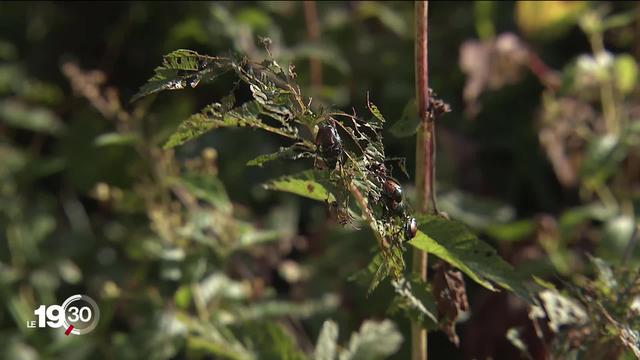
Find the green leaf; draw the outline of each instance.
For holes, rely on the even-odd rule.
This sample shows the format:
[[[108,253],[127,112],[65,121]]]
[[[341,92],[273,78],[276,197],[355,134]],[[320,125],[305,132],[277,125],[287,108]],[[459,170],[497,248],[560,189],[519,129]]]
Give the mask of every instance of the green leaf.
[[[27,106],[21,102],[14,100],[4,100],[0,102],[0,119],[10,126],[27,130],[55,135],[59,133],[63,128],[63,124],[53,112],[43,107]]]
[[[495,224],[491,225],[484,230],[486,234],[497,240],[504,241],[516,241],[524,239],[533,234],[536,229],[536,226],[533,220],[528,219],[524,219],[503,224]]]
[[[365,321],[361,327],[358,333],[354,333],[351,337],[347,349],[340,354],[339,360],[366,360],[383,358],[394,354],[399,348],[402,342],[402,336],[391,321],[385,320],[381,322],[369,321]]]
[[[237,306],[233,308],[232,322],[242,322],[287,316],[304,319],[322,313],[333,311],[339,306],[340,302],[338,295],[327,293],[320,298],[308,300],[301,302],[295,302],[275,300],[271,300],[244,306]]]
[[[479,197],[454,189],[438,194],[438,206],[451,217],[456,219],[476,229],[485,229],[491,225],[505,223],[513,220],[515,216],[515,211],[511,206],[489,199]]]
[[[106,133],[108,134],[103,134],[99,136],[93,141],[96,146],[106,146],[125,145],[129,145],[137,143],[138,137],[134,134]]]
[[[336,323],[331,320],[326,320],[323,325],[317,342],[314,354],[314,360],[334,360],[336,357],[337,346],[338,332],[338,327]]]
[[[362,2],[357,8],[359,15],[365,19],[371,17],[376,18],[384,26],[393,32],[399,37],[405,37],[410,35],[411,28],[409,23],[406,18],[402,16],[384,3],[382,2]]]
[[[409,242],[412,246],[437,256],[463,271],[472,279],[488,289],[496,291],[493,282],[530,302],[534,301],[525,285],[526,277],[516,272],[511,265],[502,259],[492,247],[480,240],[461,223],[434,216],[427,216],[419,219],[419,233]]]
[[[270,181],[263,185],[265,189],[281,191],[292,193],[297,195],[315,200],[332,202],[335,201],[335,196],[330,192],[331,186],[326,174],[322,172],[313,170],[309,170],[294,175],[286,176]]]
[[[279,323],[269,322],[259,322],[255,323],[247,323],[242,328],[242,333],[253,346],[253,351],[258,355],[258,359],[271,360],[303,360],[308,358],[302,352],[298,350],[294,342],[294,337],[286,332]]]
[[[310,43],[306,42],[295,47],[289,51],[284,53],[282,57],[285,62],[287,62],[304,58],[312,58],[317,59],[323,63],[332,67],[333,67],[341,73],[346,75],[346,74],[350,73],[349,63],[344,58],[344,57],[336,47],[329,44],[321,43]]]
[[[580,169],[580,176],[586,184],[592,188],[596,188],[614,174],[619,164],[626,155],[626,147],[624,143],[617,135],[611,134],[597,137],[590,141],[587,148],[587,152]]]
[[[603,229],[601,241],[598,244],[598,253],[615,263],[626,256],[630,256],[633,254],[625,254],[629,243],[633,235],[636,224],[633,216],[624,214],[620,214],[606,221]]]
[[[0,143],[0,159],[2,159],[2,166],[0,166],[0,180],[6,179],[10,176],[12,176],[27,166],[31,160],[29,156],[25,153],[13,147],[7,146]]]
[[[394,280],[392,282],[396,295],[394,301],[390,307],[392,313],[398,310],[404,311],[408,318],[419,322],[429,329],[436,329],[438,321],[436,314],[438,313],[436,301],[429,284],[417,278],[407,281],[406,279]]]
[[[265,163],[276,160],[283,159],[299,159],[305,157],[313,157],[313,153],[304,150],[309,150],[302,144],[295,144],[289,147],[281,147],[277,152],[269,154],[264,154],[257,157],[247,162],[246,166],[255,166],[262,167]]]
[[[232,206],[222,182],[217,177],[209,175],[194,173],[184,175],[180,180],[183,185],[197,198],[205,201],[225,213],[230,213],[232,210]]]
[[[369,263],[366,268],[361,269],[349,277],[349,281],[354,281],[364,286],[368,286],[367,296],[369,296],[385,278],[389,275],[390,271],[388,265],[384,262],[381,254],[377,253]]]
[[[638,66],[633,56],[626,54],[616,56],[614,64],[614,74],[617,87],[621,94],[626,95],[630,93],[635,88],[638,75]]]
[[[249,127],[263,130],[294,139],[297,139],[297,134],[293,131],[268,125],[261,120],[259,116],[269,114],[258,101],[251,101],[232,109],[233,103],[227,96],[221,102],[206,106],[201,112],[193,115],[181,123],[175,133],[170,136],[169,140],[165,143],[164,148],[166,149],[181,145],[210,131],[219,128],[236,128]]]
[[[420,123],[420,119],[418,115],[417,104],[415,98],[407,103],[399,120],[391,126],[390,130],[393,135],[397,137],[407,137],[411,136],[415,134]]]
[[[230,69],[225,62],[218,58],[200,55],[194,51],[181,49],[172,52],[164,56],[162,65],[155,69],[155,75],[147,81],[132,98],[131,103],[142,97],[164,90],[176,90],[183,89],[187,86],[196,87],[201,80],[210,81]]]

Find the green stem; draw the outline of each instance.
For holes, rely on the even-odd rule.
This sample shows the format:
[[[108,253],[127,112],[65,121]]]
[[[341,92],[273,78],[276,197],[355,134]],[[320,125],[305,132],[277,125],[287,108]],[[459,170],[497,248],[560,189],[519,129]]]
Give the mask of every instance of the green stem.
[[[416,1],[415,6],[415,75],[416,93],[419,115],[421,119],[421,124],[418,130],[416,145],[416,177],[415,181],[417,192],[417,210],[422,213],[428,213],[430,200],[433,195],[433,174],[434,166],[433,162],[435,134],[434,123],[428,112],[429,102],[428,79],[428,1]],[[412,360],[427,360],[427,331],[420,322],[413,320],[412,325]],[[415,276],[426,282],[427,278],[427,253],[415,248],[413,252],[413,262],[412,269]]]

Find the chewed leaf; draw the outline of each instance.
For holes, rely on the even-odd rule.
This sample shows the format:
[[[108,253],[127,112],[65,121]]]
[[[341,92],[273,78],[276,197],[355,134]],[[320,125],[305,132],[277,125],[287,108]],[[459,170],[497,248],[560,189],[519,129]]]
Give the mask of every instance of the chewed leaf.
[[[155,69],[155,75],[144,85],[140,88],[139,92],[132,97],[131,102],[135,101],[142,97],[164,90],[176,90],[183,89],[188,86],[195,87],[199,84],[201,80],[211,80],[226,71],[230,69],[227,63],[222,59],[201,55],[193,51],[180,49],[172,52],[164,56],[162,65]]]
[[[533,303],[534,301],[525,285],[527,277],[516,272],[514,268],[500,257],[492,247],[480,240],[461,223],[434,216],[428,216],[418,219],[420,232],[408,243],[415,247],[439,257],[462,271],[478,283],[491,290],[495,290],[493,283],[513,292],[528,302]]]
[[[355,281],[363,285],[368,285],[367,297],[377,288],[377,286],[390,274],[390,269],[384,261],[382,254],[378,253],[373,258],[366,267],[358,271],[349,278],[349,280]]]
[[[391,311],[401,310],[408,314],[408,318],[416,319],[427,328],[431,329],[435,328],[438,321],[436,314],[437,314],[436,300],[429,285],[425,282],[418,279],[410,280],[404,279],[392,280],[392,284],[396,293],[396,297],[391,307]]]
[[[183,144],[188,141],[200,136],[213,129],[227,127],[246,127],[257,128],[293,139],[297,139],[297,135],[295,131],[290,131],[286,129],[273,127],[263,122],[260,117],[265,111],[259,103],[255,101],[251,101],[233,109],[229,109],[228,106],[233,106],[232,102],[227,102],[223,100],[221,103],[216,103],[207,106],[199,113],[193,115],[186,120],[182,122],[175,133],[173,133],[163,148],[171,148]]]
[[[247,162],[246,166],[255,166],[262,167],[264,163],[280,159],[292,159],[294,160],[306,157],[313,157],[314,154],[310,152],[312,150],[303,143],[298,143],[288,147],[283,147],[278,151],[274,153],[266,154],[261,155]]]
[[[288,192],[315,200],[332,202],[335,201],[335,197],[330,191],[330,185],[327,176],[319,171],[313,171],[309,170],[295,175],[281,177],[271,181],[263,185],[266,189]]]
[[[370,111],[375,118],[382,123],[386,122],[385,121],[384,117],[379,109],[376,105],[369,101],[368,100],[367,105]]]

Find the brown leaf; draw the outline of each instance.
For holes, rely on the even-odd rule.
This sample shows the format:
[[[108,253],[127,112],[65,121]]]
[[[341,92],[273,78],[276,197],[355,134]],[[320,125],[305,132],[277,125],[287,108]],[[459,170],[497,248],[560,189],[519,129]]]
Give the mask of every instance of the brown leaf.
[[[461,272],[445,263],[439,263],[436,267],[436,272],[433,281],[433,289],[437,304],[438,316],[442,330],[446,333],[452,343],[459,346],[459,339],[455,331],[455,323],[460,313],[467,312],[469,307],[465,287],[464,279]]]
[[[524,43],[514,33],[503,33],[494,38],[485,41],[471,40],[465,41],[460,48],[459,64],[461,69],[467,76],[467,80],[463,93],[467,113],[473,116],[480,110],[477,100],[485,89],[498,89],[505,85],[514,83],[520,79],[529,62],[529,51]]]

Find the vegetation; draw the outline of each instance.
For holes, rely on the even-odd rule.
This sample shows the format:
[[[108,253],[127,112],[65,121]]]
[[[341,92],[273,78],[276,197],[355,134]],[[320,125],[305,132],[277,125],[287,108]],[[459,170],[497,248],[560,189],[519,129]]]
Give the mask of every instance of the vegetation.
[[[640,139],[638,70],[639,44],[633,35],[640,23],[636,4],[571,2],[429,3],[428,43],[421,43],[421,4],[376,2],[338,3],[259,3],[132,3],[87,5],[0,3],[0,142],[0,297],[0,349],[3,358],[137,358],[328,359],[427,358],[421,328],[428,330],[430,358],[640,358],[640,251],[637,247],[638,168]],[[77,292],[96,298],[102,313],[98,328],[88,335],[67,337],[58,329],[29,329],[25,325],[40,304],[57,304]],[[428,50],[428,58],[414,57],[414,48]],[[86,34],[69,31],[86,24]],[[107,38],[96,30],[110,28]]]

